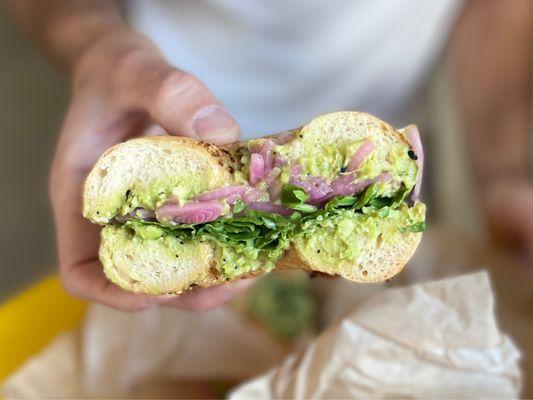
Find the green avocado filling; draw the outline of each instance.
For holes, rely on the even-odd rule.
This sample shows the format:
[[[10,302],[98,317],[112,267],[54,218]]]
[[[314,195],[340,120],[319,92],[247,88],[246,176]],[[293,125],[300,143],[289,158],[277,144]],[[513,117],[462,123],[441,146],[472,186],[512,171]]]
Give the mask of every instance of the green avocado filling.
[[[162,179],[148,190],[133,186],[123,194],[124,199],[120,208],[114,211],[120,215],[125,215],[134,210],[140,208],[153,210],[170,198],[180,199],[185,201],[208,190],[208,186],[206,186],[205,182],[200,173],[196,172],[180,179]],[[108,210],[104,210],[104,213],[107,214]]]
[[[354,212],[349,209],[337,209],[336,213],[329,218],[314,221],[303,224],[302,235],[295,239],[295,247],[305,250],[305,254],[319,261],[319,265],[327,265],[341,272],[345,266],[350,266],[361,262],[364,257],[372,253],[377,244],[393,242],[398,232],[422,232],[425,228],[424,216],[425,212],[425,204],[419,203],[410,208],[404,202],[398,209],[387,206],[378,209],[373,206],[364,206],[360,212]]]
[[[319,243],[326,250],[322,258],[333,252],[347,262],[356,260],[359,254],[364,250],[351,240],[355,237],[370,233],[375,236],[380,234],[385,239],[397,232],[422,232],[425,228],[424,218],[425,206],[419,203],[410,209],[403,201],[409,192],[404,186],[392,197],[383,197],[378,194],[378,185],[374,184],[358,195],[332,198],[322,210],[305,203],[309,196],[303,189],[287,184],[282,187],[281,204],[294,211],[289,217],[248,209],[242,203],[237,205],[238,216],[222,217],[214,221],[200,224],[178,224],[170,226],[155,222],[136,220],[130,220],[125,223],[126,228],[133,229],[138,236],[147,240],[156,239],[164,235],[170,235],[187,240],[203,240],[212,241],[218,244],[217,262],[219,270],[224,277],[229,279],[239,275],[258,270],[270,271],[294,239],[305,242],[304,246],[312,247]]]
[[[372,179],[383,173],[390,173],[393,177],[390,182],[379,183],[377,189],[378,193],[383,196],[391,196],[400,189],[401,181],[408,187],[414,186],[417,176],[418,168],[415,162],[406,155],[409,149],[406,144],[396,144],[392,146],[379,146],[368,156],[364,160],[357,170],[357,176],[358,180]],[[326,143],[316,146],[301,139],[296,162],[302,167],[302,176],[321,176],[329,182],[345,172],[351,158],[361,146],[364,140],[351,140],[337,144]],[[277,146],[273,149],[279,156],[289,158],[295,151],[294,147],[286,146]],[[285,184],[289,182],[292,168],[288,165],[281,168],[280,181]]]
[[[201,193],[212,190],[204,181],[193,175],[180,177],[177,185],[170,177],[168,182],[160,182],[148,193],[138,192],[135,187],[125,193],[125,199],[119,213],[123,219],[115,218],[112,222],[123,226],[142,240],[155,240],[169,236],[185,241],[203,241],[214,245],[218,270],[222,277],[228,279],[258,270],[269,271],[292,244],[310,251],[324,263],[353,263],[369,250],[364,246],[375,246],[376,240],[397,240],[398,234],[422,232],[425,228],[425,206],[420,202],[408,208],[405,199],[415,185],[418,172],[417,163],[408,155],[410,148],[406,143],[379,143],[384,139],[377,136],[374,151],[364,158],[355,172],[357,180],[367,180],[373,183],[357,195],[334,197],[320,207],[306,203],[310,196],[304,189],[290,184],[293,166],[299,166],[301,179],[320,177],[329,182],[352,172],[347,171],[351,159],[365,140],[344,139],[330,143],[322,143],[316,139],[308,140],[305,129],[295,134],[290,143],[282,145],[273,145],[271,140],[262,139],[252,140],[233,152],[240,165],[233,172],[234,185],[248,185],[251,154],[269,142],[271,146],[271,157],[281,162],[277,168],[278,175],[276,179],[282,192],[272,198],[272,202],[289,210],[289,216],[254,210],[239,200],[231,206],[224,202],[224,211],[216,220],[199,224],[165,223],[131,214],[137,209],[154,210],[170,199],[178,199],[182,205]],[[259,202],[270,200],[271,193],[265,178],[254,187],[262,193]],[[388,179],[377,179],[386,174]]]

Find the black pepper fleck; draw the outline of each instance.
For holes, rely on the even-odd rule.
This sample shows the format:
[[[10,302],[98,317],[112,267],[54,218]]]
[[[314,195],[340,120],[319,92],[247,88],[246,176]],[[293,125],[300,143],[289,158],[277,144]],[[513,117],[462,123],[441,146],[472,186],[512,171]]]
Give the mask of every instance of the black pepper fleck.
[[[320,253],[321,252],[320,248],[318,251],[317,249],[317,253]]]
[[[129,189],[128,189],[125,194],[126,198],[127,197],[131,194],[131,190]]]
[[[418,156],[416,154],[413,150],[409,150],[408,153],[407,153],[409,157],[413,160],[418,160]]]
[[[342,166],[340,169],[340,173],[345,173],[347,170],[347,166]]]
[[[96,211],[96,214],[99,215],[101,213],[98,211]]]
[[[303,138],[303,135],[300,134],[299,137],[302,138]]]

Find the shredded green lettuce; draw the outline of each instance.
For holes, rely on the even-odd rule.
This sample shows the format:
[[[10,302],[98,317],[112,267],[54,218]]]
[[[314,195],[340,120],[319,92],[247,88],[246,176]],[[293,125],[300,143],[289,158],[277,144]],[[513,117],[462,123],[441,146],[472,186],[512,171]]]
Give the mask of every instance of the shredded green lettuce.
[[[141,237],[147,239],[154,239],[166,234],[189,240],[212,240],[221,245],[217,256],[220,272],[227,278],[260,269],[269,270],[273,268],[276,262],[290,245],[290,241],[315,221],[322,221],[332,218],[342,210],[350,209],[361,214],[365,208],[378,210],[381,217],[387,217],[390,208],[398,207],[409,192],[403,185],[394,197],[377,197],[376,185],[371,185],[363,192],[354,196],[343,196],[332,198],[322,210],[304,202],[310,197],[303,188],[287,184],[282,187],[281,201],[284,206],[295,211],[289,217],[250,209],[242,202],[236,202],[232,215],[221,217],[214,221],[200,224],[183,224],[169,225],[137,219],[128,220],[124,226],[133,230]],[[422,232],[425,228],[425,223],[421,222],[405,227],[399,227],[401,232]]]

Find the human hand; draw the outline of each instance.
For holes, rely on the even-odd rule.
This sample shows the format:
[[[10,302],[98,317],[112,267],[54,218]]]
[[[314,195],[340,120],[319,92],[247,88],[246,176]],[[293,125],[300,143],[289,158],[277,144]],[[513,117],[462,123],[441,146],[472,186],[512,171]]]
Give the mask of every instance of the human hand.
[[[106,279],[98,258],[99,228],[82,217],[82,186],[86,176],[101,154],[111,146],[132,137],[162,127],[168,134],[187,136],[218,144],[230,143],[239,140],[239,129],[235,121],[202,83],[194,77],[169,65],[155,46],[146,38],[123,27],[98,39],[74,63],[72,71],[72,99],[63,125],[51,171],[50,192],[55,222],[61,276],[66,289],[76,296],[127,311],[141,310],[155,304],[165,304],[186,309],[204,309],[220,305],[250,284],[250,279],[207,289],[201,289],[179,296],[148,296],[126,292]]]
[[[517,253],[529,266],[533,267],[533,182],[523,179],[513,180],[512,178],[498,180],[486,186],[482,192],[489,228],[492,237],[496,242]]]

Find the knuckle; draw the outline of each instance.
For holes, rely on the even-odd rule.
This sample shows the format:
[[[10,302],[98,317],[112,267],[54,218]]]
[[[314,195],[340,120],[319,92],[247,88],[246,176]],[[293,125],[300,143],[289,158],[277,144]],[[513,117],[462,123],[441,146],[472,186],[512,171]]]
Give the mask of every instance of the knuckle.
[[[161,80],[157,89],[156,97],[159,104],[165,104],[170,100],[174,100],[177,98],[187,98],[196,95],[204,90],[204,85],[195,77],[187,73],[175,70],[173,70],[165,74]]]
[[[202,293],[187,301],[185,307],[191,310],[198,311],[209,310],[220,306],[229,300],[229,296],[222,293]]]
[[[147,60],[146,52],[145,49],[139,48],[132,49],[127,49],[127,51],[122,51],[116,55],[116,66],[115,70],[122,73],[125,71],[137,70],[139,68],[144,66]]]
[[[68,294],[73,297],[81,298],[81,292],[79,286],[71,279],[67,278],[62,272],[61,277],[62,286],[67,293]]]
[[[151,306],[145,302],[139,301],[133,301],[126,303],[117,305],[116,308],[126,312],[133,313],[142,311],[147,309]]]

